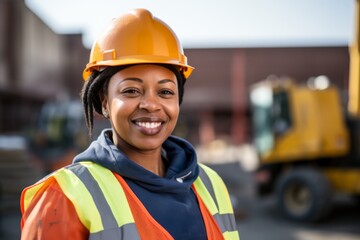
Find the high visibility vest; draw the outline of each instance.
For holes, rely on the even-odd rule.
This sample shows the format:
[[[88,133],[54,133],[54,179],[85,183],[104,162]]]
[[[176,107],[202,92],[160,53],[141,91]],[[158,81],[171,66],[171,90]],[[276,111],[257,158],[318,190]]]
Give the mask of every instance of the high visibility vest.
[[[25,212],[36,194],[50,177],[54,177],[60,186],[63,192],[72,203],[82,224],[89,230],[89,239],[127,239],[136,240],[140,238],[129,204],[119,204],[119,202],[124,203],[128,203],[124,190],[115,176],[111,171],[97,164],[90,162],[82,162],[61,169],[23,191],[22,204]],[[211,169],[200,163],[200,173],[193,185],[196,192],[203,201],[206,207],[215,220],[226,240],[235,240],[239,239],[232,207],[225,185],[220,177]]]

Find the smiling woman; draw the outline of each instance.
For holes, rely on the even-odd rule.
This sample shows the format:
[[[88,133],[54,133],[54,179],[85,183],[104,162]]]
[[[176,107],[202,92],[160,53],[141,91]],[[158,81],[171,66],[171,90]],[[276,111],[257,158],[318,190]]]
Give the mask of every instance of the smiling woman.
[[[198,163],[195,151],[192,145],[184,139],[171,135],[177,123],[185,84],[193,69],[188,63],[178,38],[169,26],[145,9],[136,9],[116,19],[94,44],[90,55],[90,59],[83,73],[84,81],[82,97],[87,127],[92,135],[94,111],[109,120],[112,127],[103,131],[96,141],[92,142],[88,149],[76,156],[72,164],[57,171],[24,190],[21,198],[22,222],[22,239],[72,239],[77,240],[90,239],[123,240],[144,239],[148,240],[193,239],[202,240],[239,239],[229,195],[222,179],[211,169]]]

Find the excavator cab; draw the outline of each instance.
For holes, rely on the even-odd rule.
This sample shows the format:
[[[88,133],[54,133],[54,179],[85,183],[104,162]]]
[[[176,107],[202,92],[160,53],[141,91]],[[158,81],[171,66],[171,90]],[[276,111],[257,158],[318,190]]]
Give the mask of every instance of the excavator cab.
[[[325,89],[312,89],[306,86],[296,85],[291,80],[278,79],[274,80],[266,80],[253,86],[250,95],[250,101],[252,106],[254,133],[254,143],[263,163],[269,163],[289,161],[299,161],[323,158],[331,158],[346,155],[349,150],[349,136],[343,112],[339,94],[336,88],[331,86]]]
[[[275,139],[288,131],[292,125],[292,119],[289,110],[289,94],[285,91],[280,91],[274,92],[274,90],[269,84],[264,84],[253,88],[251,95],[251,99],[253,115],[253,122],[255,138],[254,141],[259,153],[263,155],[271,151],[276,145]]]

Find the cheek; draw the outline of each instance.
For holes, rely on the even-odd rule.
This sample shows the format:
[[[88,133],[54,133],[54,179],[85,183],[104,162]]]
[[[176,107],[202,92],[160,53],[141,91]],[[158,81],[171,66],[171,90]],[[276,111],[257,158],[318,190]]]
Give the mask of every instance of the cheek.
[[[121,100],[117,98],[113,98],[112,100],[111,98],[110,104],[110,108],[113,110],[120,108],[122,108],[124,106],[124,102]]]
[[[111,116],[113,120],[114,120],[119,117],[123,115],[126,115],[129,108],[129,104],[125,104],[125,102],[119,99],[115,98],[109,102],[110,117]]]
[[[172,106],[174,107],[168,108],[169,113],[174,120],[177,120],[180,112],[180,108],[178,104],[174,105]]]

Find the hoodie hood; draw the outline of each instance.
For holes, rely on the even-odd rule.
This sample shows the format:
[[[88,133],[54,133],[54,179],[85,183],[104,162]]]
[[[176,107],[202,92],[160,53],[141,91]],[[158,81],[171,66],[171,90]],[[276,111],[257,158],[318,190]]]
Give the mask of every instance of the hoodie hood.
[[[105,167],[127,179],[151,191],[159,192],[180,193],[184,191],[188,191],[192,184],[198,176],[199,171],[197,161],[195,150],[191,144],[183,139],[171,135],[163,144],[163,157],[167,159],[168,163],[167,164],[168,168],[164,177],[161,177],[149,171],[131,160],[120,150],[113,144],[109,136],[111,136],[111,129],[104,129],[97,140],[92,142],[90,146],[86,150],[75,157],[74,163],[85,161],[90,161],[96,163]]]

